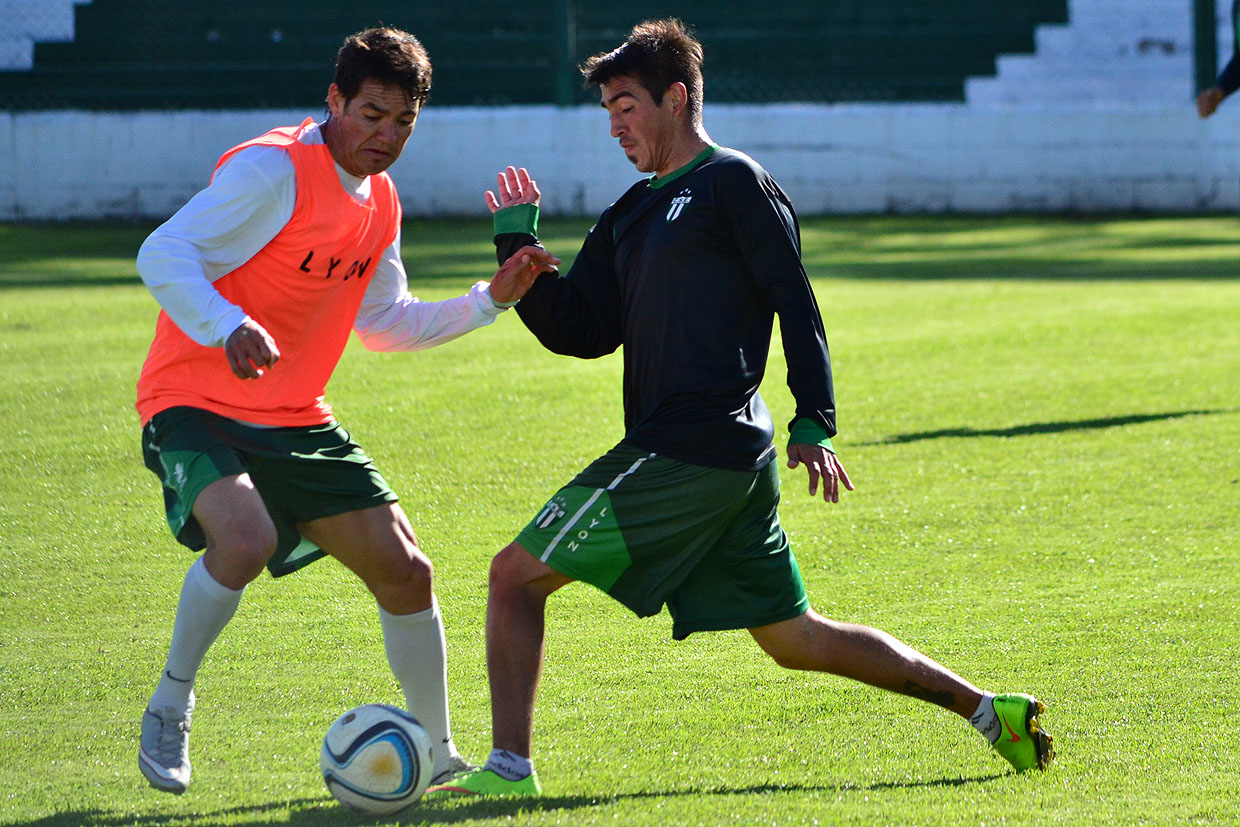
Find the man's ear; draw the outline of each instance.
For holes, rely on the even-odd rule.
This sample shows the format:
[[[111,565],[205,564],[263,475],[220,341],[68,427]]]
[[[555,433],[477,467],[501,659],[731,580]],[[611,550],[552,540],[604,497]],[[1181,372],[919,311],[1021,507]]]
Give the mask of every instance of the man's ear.
[[[688,103],[688,91],[686,85],[682,82],[678,81],[671,84],[665,94],[665,98],[671,97],[672,109],[674,114],[679,115],[683,112]]]
[[[343,111],[346,102],[336,83],[332,83],[329,87],[327,99],[329,111],[332,117],[340,117]]]

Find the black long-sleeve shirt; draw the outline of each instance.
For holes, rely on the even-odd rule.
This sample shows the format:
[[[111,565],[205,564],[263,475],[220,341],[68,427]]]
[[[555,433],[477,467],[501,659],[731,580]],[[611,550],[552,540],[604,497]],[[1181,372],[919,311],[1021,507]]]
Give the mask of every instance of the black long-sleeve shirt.
[[[1231,16],[1234,39],[1233,55],[1218,77],[1217,84],[1223,91],[1225,97],[1240,88],[1240,0],[1233,0]]]
[[[808,419],[830,436],[836,432],[830,359],[820,314],[800,257],[799,226],[791,202],[767,172],[752,159],[734,150],[715,148],[673,174],[637,183],[599,217],[566,275],[542,274],[517,306],[517,313],[545,347],[557,353],[592,359],[624,347],[625,444],[695,464],[739,470],[759,469],[774,457],[772,420],[758,390],[766,367],[774,315],[778,315],[797,420]],[[495,238],[501,262],[532,238],[531,234],[506,233]]]

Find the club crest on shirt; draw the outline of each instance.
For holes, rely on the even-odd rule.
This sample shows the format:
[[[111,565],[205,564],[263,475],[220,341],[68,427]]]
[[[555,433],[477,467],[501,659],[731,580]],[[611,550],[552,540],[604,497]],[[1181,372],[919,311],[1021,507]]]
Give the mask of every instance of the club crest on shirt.
[[[666,217],[666,221],[669,222],[676,220],[680,215],[684,208],[689,204],[692,199],[691,189],[687,188],[679,193],[671,202]]]

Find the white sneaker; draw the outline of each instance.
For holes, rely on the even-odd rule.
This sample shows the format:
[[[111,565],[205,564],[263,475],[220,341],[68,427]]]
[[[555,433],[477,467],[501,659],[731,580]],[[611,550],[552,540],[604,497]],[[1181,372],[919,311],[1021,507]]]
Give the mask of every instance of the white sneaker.
[[[458,773],[475,771],[479,768],[469,762],[457,753],[450,755],[445,766],[433,776],[428,786],[443,784],[455,777]]]
[[[142,772],[152,786],[160,790],[177,794],[183,793],[190,783],[191,771],[188,749],[192,713],[195,705],[195,697],[191,691],[187,708],[183,711],[171,706],[146,709],[142,718],[139,757],[139,765]]]

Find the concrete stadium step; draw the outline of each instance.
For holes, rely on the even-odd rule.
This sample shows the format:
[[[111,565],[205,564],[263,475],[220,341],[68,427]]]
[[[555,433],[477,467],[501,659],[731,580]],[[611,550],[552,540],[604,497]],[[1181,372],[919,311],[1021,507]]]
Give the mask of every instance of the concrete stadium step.
[[[969,78],[965,85],[965,98],[968,105],[1042,108],[1059,104],[1072,107],[1095,105],[1101,108],[1154,107],[1179,106],[1192,96],[1194,58],[1192,9],[1188,0],[1148,0],[1139,4],[1124,0],[1069,0],[1067,25],[1040,25],[1034,32],[1035,52],[1030,55],[1001,55],[996,58],[994,76]],[[1229,6],[1230,0],[1216,0],[1216,4]]]
[[[91,0],[0,0],[0,20],[4,21],[4,29],[0,37],[0,70],[19,69],[30,69],[33,65],[33,49],[35,41],[61,41],[70,40],[74,37],[75,7]]]

